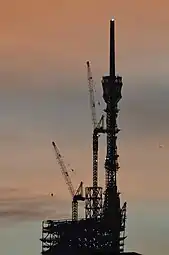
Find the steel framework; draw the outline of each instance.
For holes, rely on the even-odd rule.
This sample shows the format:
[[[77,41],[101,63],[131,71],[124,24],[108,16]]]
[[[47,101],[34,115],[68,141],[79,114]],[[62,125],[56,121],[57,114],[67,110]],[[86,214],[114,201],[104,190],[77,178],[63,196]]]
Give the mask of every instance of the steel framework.
[[[120,201],[120,194],[117,188],[116,178],[119,167],[116,141],[118,132],[120,131],[117,126],[118,103],[121,98],[122,81],[122,77],[115,75],[115,51],[114,28],[114,20],[110,20],[110,72],[109,76],[104,76],[102,80],[103,93],[103,97],[106,104],[106,127],[104,127],[102,117],[100,124],[94,127],[93,134],[93,186],[85,188],[85,218],[80,220],[74,220],[60,221],[50,220],[42,222],[42,254],[47,255],[63,255],[72,254],[76,255],[80,254],[88,255],[97,253],[102,254],[139,254],[137,253],[124,253],[125,228],[126,218],[126,201],[121,208]],[[107,137],[107,153],[105,163],[105,190],[103,194],[103,188],[98,186],[98,134],[105,134]],[[89,82],[91,79],[91,75],[89,75]]]

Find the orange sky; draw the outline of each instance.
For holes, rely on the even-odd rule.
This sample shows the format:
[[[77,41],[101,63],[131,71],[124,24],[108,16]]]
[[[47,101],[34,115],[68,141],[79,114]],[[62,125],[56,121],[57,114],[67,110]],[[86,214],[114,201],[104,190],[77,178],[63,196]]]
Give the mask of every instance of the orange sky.
[[[147,73],[153,78],[156,74],[161,78],[161,73],[167,75],[168,73],[168,68],[166,64],[169,58],[169,52],[168,47],[169,43],[168,28],[169,24],[168,5],[167,1],[99,1],[74,1],[46,1],[42,0],[30,1],[11,1],[7,0],[1,5],[0,14],[0,29],[1,33],[0,48],[0,61],[1,81],[0,86],[14,88],[19,85],[23,87],[34,87],[43,85],[40,79],[44,79],[44,87],[48,82],[48,87],[51,87],[50,79],[56,80],[56,87],[61,86],[57,81],[55,74],[59,76],[60,81],[65,79],[65,87],[74,86],[72,81],[76,81],[76,87],[80,88],[79,83],[81,79],[84,84],[86,81],[86,72],[84,64],[87,59],[91,59],[96,81],[108,70],[108,38],[109,20],[113,15],[116,19],[117,55],[117,66],[129,86],[131,86],[132,78],[135,74],[145,76],[145,81]],[[127,87],[123,86],[125,91]]]
[[[55,196],[52,209],[55,214],[55,205],[57,201],[57,213],[66,212],[69,199],[69,195],[58,167],[51,146],[51,140],[55,139],[65,157],[66,161],[78,172],[72,177],[77,186],[82,178],[86,185],[90,184],[91,168],[91,124],[85,64],[86,60],[91,60],[94,79],[99,90],[101,76],[108,72],[109,22],[113,15],[116,20],[116,28],[117,70],[123,77],[124,81],[122,102],[120,106],[120,126],[121,130],[119,145],[120,162],[119,181],[123,198],[129,202],[130,213],[134,206],[140,208],[149,206],[150,214],[137,220],[140,229],[142,225],[150,235],[149,226],[145,222],[157,217],[152,204],[157,203],[168,204],[169,197],[168,178],[168,155],[169,141],[168,136],[169,122],[166,117],[168,113],[168,96],[169,36],[168,32],[169,22],[169,1],[109,0],[88,0],[84,1],[66,0],[6,0],[1,4],[0,13],[0,113],[1,118],[0,141],[0,153],[2,157],[0,164],[1,181],[0,186],[0,199],[4,198],[4,189],[10,189],[6,193],[5,199],[10,203],[13,194],[10,187],[18,189],[14,195],[17,201],[13,209],[24,207],[26,203],[20,200],[24,197],[32,199],[37,195],[37,201],[31,201],[34,206],[38,203],[37,210],[40,214],[35,214],[35,219],[46,214],[41,212],[41,203],[48,203],[47,195],[53,191]],[[161,238],[155,248],[147,245],[145,236],[143,244],[143,251],[155,253],[162,246],[165,234],[162,228],[161,233]],[[104,175],[103,168],[105,153],[102,141],[101,158],[102,183]],[[133,247],[141,245],[137,236],[137,244],[130,242]],[[159,149],[159,143],[164,144],[164,148]],[[131,219],[130,226],[137,225]],[[64,203],[59,199],[61,193]],[[10,208],[12,213],[13,203]],[[160,229],[157,224],[156,230]]]
[[[0,48],[0,70],[2,73],[0,86],[5,87],[14,88],[18,86],[35,88],[37,85],[42,87],[42,83],[40,79],[44,79],[44,87],[47,83],[49,89],[51,85],[50,78],[57,83],[53,85],[57,87],[63,87],[57,81],[58,74],[60,81],[65,80],[65,87],[74,86],[72,81],[76,81],[75,87],[81,89],[80,81],[86,83],[86,72],[84,64],[87,59],[91,59],[96,81],[108,70],[108,38],[109,20],[113,15],[116,19],[117,55],[117,66],[126,81],[124,87],[124,93],[127,87],[132,85],[132,77],[134,74],[145,76],[145,81],[147,73],[153,78],[156,74],[161,78],[161,73],[167,75],[166,61],[169,61],[169,53],[168,48],[169,42],[168,29],[169,21],[167,1],[101,1],[51,1],[22,1],[16,0],[15,2],[11,1],[5,1],[2,5],[0,11],[0,29],[1,33]],[[27,130],[27,137],[29,131],[33,139],[43,139],[43,132],[38,129],[38,137],[34,131]],[[39,152],[39,156],[46,153],[43,150]],[[75,148],[76,153],[71,152],[74,158],[78,150]],[[32,159],[32,166],[37,163]],[[26,160],[27,155],[25,155],[22,161]],[[143,195],[142,190],[137,192]],[[15,118],[13,124],[13,128],[15,126]],[[84,155],[87,155],[88,147]],[[7,154],[3,148],[3,154]],[[49,135],[45,139],[46,143]],[[48,151],[49,157],[51,151]],[[29,163],[27,166],[29,170]]]
[[[60,70],[64,67],[68,73],[77,71],[82,73],[83,68],[83,64],[87,59],[91,59],[95,68],[101,73],[106,72],[108,65],[107,57],[108,57],[108,21],[113,15],[116,19],[117,36],[117,70],[127,76],[132,72],[138,74],[138,69],[142,68],[146,73],[149,68],[149,73],[160,69],[163,74],[167,73],[166,66],[168,63],[168,46],[169,42],[168,29],[169,21],[167,1],[105,1],[74,1],[38,1],[21,1],[17,0],[14,2],[8,0],[1,5],[0,16],[0,29],[1,33],[0,48],[0,53],[1,59],[0,64],[4,69],[8,68],[24,71],[30,69],[40,70],[39,68],[49,71],[54,66]],[[71,65],[72,61],[76,61],[76,65]]]

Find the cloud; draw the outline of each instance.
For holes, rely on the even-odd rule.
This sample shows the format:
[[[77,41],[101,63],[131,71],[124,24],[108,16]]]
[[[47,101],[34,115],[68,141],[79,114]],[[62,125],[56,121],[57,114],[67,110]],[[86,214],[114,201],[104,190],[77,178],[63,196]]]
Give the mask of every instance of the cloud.
[[[1,137],[4,142],[9,144],[16,141],[16,147],[11,154],[12,160],[9,160],[9,147],[5,151],[3,145],[1,150],[4,155],[1,165],[1,176],[7,179],[15,172],[15,176],[11,180],[17,184],[22,183],[23,186],[32,187],[32,191],[20,188],[3,188],[0,192],[0,214],[2,218],[27,219],[42,219],[48,215],[52,217],[58,218],[71,210],[71,206],[67,189],[54,156],[50,142],[51,137],[55,139],[67,163],[71,163],[72,167],[77,170],[79,179],[76,186],[77,186],[82,178],[87,186],[91,181],[91,132],[90,111],[88,105],[88,96],[86,87],[86,96],[83,91],[69,90],[56,99],[55,95],[50,93],[37,95],[27,94],[28,99],[25,97],[12,98],[16,102],[22,101],[16,106],[12,103],[9,111],[7,107],[8,103],[3,105],[8,114],[14,108],[16,113],[19,109],[23,109],[23,115],[19,114],[15,116],[9,115],[10,122],[7,128],[3,130]],[[145,85],[138,84],[137,87],[129,86],[124,82],[123,95],[120,107],[120,127],[122,131],[119,136],[120,144],[119,152],[121,169],[120,172],[120,179],[121,183],[120,188],[127,200],[152,200],[156,199],[161,200],[168,199],[168,193],[163,190],[167,188],[168,173],[167,168],[168,153],[166,148],[167,136],[165,136],[165,145],[163,149],[159,149],[159,136],[164,136],[169,124],[166,117],[168,109],[168,105],[167,96],[169,91],[165,83],[158,87],[158,82],[154,85],[151,84]],[[44,194],[46,189],[46,194],[51,190],[58,189],[62,196],[52,198]],[[39,124],[33,131],[28,125],[28,120]],[[27,113],[26,109],[29,104],[34,106]],[[16,118],[18,124],[17,129],[11,124],[16,122]],[[105,154],[104,148],[101,154],[104,160]],[[23,147],[18,150],[19,140]],[[36,194],[36,189],[40,189],[42,191]],[[9,137],[5,136],[5,130],[9,135]],[[28,139],[30,141],[29,152],[28,147]],[[99,170],[103,169],[104,161]],[[43,128],[47,122],[47,128]],[[22,127],[22,123],[27,124]],[[82,164],[82,159],[86,164]],[[103,146],[105,148],[105,139]]]
[[[52,197],[51,198],[50,194],[41,194],[30,192],[29,190],[18,188],[5,187],[1,187],[0,190],[0,219],[7,219],[17,221],[18,221],[41,220],[52,217],[56,218],[65,217],[63,216],[69,217],[68,213],[66,213],[69,212],[68,206],[69,208],[69,203],[64,198]]]
[[[153,80],[147,80],[147,84],[145,84],[145,80],[142,85],[139,81],[135,86],[128,86],[124,84],[122,95],[123,95],[120,106],[120,122],[123,127],[123,131],[130,129],[130,133],[131,132],[135,133],[133,134],[154,136],[154,134],[159,135],[163,134],[167,132],[169,128],[168,109],[168,101],[169,89],[165,80],[161,78],[162,79],[157,79],[153,84]]]

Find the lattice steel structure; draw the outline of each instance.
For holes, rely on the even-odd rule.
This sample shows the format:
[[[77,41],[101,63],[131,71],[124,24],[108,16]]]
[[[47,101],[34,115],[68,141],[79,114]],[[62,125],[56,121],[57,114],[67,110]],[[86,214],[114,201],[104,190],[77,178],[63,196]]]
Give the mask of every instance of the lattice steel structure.
[[[85,204],[86,214],[85,212],[86,218],[100,218],[102,214],[103,206],[103,191],[102,193],[103,188],[98,186],[98,144],[99,134],[103,134],[107,132],[106,131],[104,128],[104,117],[102,116],[96,128],[94,129],[93,134],[93,186],[91,187],[86,187],[85,192]]]
[[[54,221],[56,220],[44,221],[42,224],[42,254],[47,255],[88,255],[97,253],[102,254],[139,254],[137,253],[125,253],[124,250],[125,231],[126,215],[126,201],[122,207],[120,205],[120,194],[117,188],[116,177],[119,167],[116,141],[119,130],[116,122],[118,111],[118,103],[121,98],[122,79],[123,78],[115,75],[115,51],[114,28],[114,20],[111,20],[110,25],[110,72],[109,76],[104,76],[102,80],[103,95],[106,105],[106,128],[102,124],[94,128],[93,135],[93,186],[85,188],[85,218],[80,220]],[[107,153],[105,163],[105,190],[103,194],[103,188],[98,186],[98,134],[105,134],[107,137]]]
[[[76,221],[69,220],[71,221],[46,221],[42,223],[42,229],[43,229],[41,241],[42,241],[42,254],[67,254],[65,253],[74,254],[92,254],[95,252],[110,253],[114,253],[118,252],[115,249],[117,241],[114,232],[111,227],[105,220],[101,219],[87,219],[74,222]],[[121,251],[123,251],[122,247],[123,243],[120,243]]]
[[[86,187],[85,190],[85,215],[86,219],[96,218],[100,218],[102,216],[103,208],[103,191],[102,193],[103,188],[101,187]]]

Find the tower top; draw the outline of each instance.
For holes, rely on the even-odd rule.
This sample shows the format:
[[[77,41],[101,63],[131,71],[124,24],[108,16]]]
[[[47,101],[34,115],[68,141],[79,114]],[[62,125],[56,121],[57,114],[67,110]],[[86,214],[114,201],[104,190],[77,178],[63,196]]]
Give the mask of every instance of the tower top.
[[[112,19],[110,21],[110,55],[109,53],[110,58],[109,69],[110,74],[109,74],[112,79],[114,79],[115,75],[115,21],[116,20]]]

